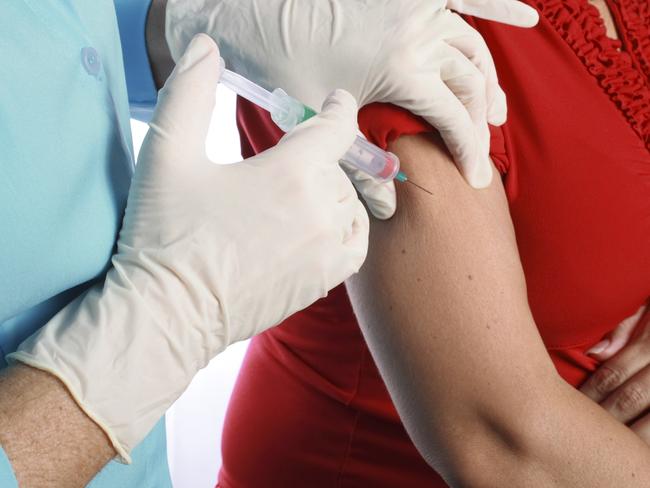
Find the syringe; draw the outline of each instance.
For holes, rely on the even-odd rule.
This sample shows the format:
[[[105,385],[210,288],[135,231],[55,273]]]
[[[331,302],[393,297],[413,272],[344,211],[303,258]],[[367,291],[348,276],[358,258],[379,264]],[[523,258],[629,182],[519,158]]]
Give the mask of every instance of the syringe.
[[[269,112],[273,120],[279,128],[286,132],[291,130],[300,123],[316,115],[315,111],[285,93],[282,89],[278,88],[271,92],[245,78],[237,73],[224,69],[220,82],[240,96]],[[407,176],[401,171],[399,158],[395,154],[383,150],[358,135],[355,142],[341,159],[358,169],[382,181],[387,181],[395,179],[404,183],[408,180]],[[222,67],[226,65],[221,59]]]

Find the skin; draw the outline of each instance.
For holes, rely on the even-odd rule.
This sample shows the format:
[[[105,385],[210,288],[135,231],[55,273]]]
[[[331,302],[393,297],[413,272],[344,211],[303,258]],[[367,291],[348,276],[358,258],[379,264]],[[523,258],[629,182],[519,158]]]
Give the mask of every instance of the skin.
[[[84,487],[100,469],[116,454],[104,433],[79,407],[70,395],[66,387],[54,376],[27,366],[17,365],[0,371],[0,442],[12,465],[21,488],[60,488]]]
[[[599,404],[615,418],[627,425],[648,444],[650,444],[650,384],[650,305],[644,305],[632,316],[622,322],[605,340],[588,352],[595,358],[603,362],[588,380],[579,389],[588,397]],[[604,20],[608,36],[614,38],[619,38],[610,10],[604,0],[589,0],[599,11]]]
[[[365,337],[404,424],[420,453],[454,487],[492,487],[515,486],[538,487],[647,487],[650,482],[650,449],[639,437],[559,377],[543,345],[527,303],[526,286],[502,184],[497,177],[487,190],[475,191],[464,182],[441,144],[430,136],[402,137],[390,149],[400,157],[405,172],[432,192],[432,196],[407,184],[398,187],[398,212],[390,221],[372,221],[369,256],[360,273],[348,281],[348,291]]]
[[[21,488],[74,488],[86,486],[91,480],[116,454],[110,442],[101,428],[84,413],[69,393],[66,387],[54,375],[23,365],[15,365],[0,371],[0,444],[9,458]],[[157,84],[160,88],[174,67],[164,37],[164,8],[167,2],[155,0],[150,10],[146,32],[151,61]]]
[[[610,10],[605,1],[606,0],[589,0],[589,2],[597,8],[604,22],[606,29],[608,37],[615,39],[618,39],[618,34],[614,20]]]
[[[0,398],[0,441],[12,464],[20,486],[25,488],[36,487],[83,487],[116,454],[102,430],[80,409],[63,384],[53,375],[22,365],[8,367],[0,373],[0,388],[3,394]],[[156,86],[160,89],[173,69],[173,62],[164,38],[164,20],[165,0],[153,0],[148,19],[146,37]],[[644,472],[637,464],[648,461],[646,452],[642,449],[628,459],[622,459],[616,471],[615,485],[628,480],[627,486],[633,487],[635,479],[648,479],[635,474]],[[508,460],[523,458],[523,452],[511,449],[516,445],[516,438],[507,436],[508,430],[500,431],[502,445],[498,446],[500,452],[509,455]],[[611,426],[605,425],[601,431],[613,434],[612,439],[624,443],[623,435]],[[544,465],[532,466],[529,460],[521,469],[530,474],[543,469]],[[405,391],[412,410],[419,399]],[[464,432],[461,427],[458,438],[472,440],[472,432]],[[513,405],[526,406],[531,399],[518,401],[513,397]],[[609,482],[604,484],[592,483],[584,486],[610,486]],[[420,207],[416,205],[411,216],[419,215]],[[537,482],[526,486],[553,486]],[[555,385],[557,378],[548,380],[550,386]],[[491,433],[490,428],[483,426],[485,433]],[[422,195],[410,195],[413,199],[417,200]],[[587,408],[587,417],[595,416]],[[485,457],[480,456],[476,460],[485,462]],[[508,240],[512,240],[511,229],[508,233]],[[504,216],[494,215],[498,221]],[[399,218],[393,222],[405,222]],[[509,263],[516,268],[516,262]],[[583,486],[578,483],[569,486]],[[630,442],[627,449],[635,444]]]
[[[603,362],[593,375],[579,389],[588,397],[599,404],[615,418],[628,426],[647,443],[650,444],[650,376],[650,307],[642,306],[637,313],[619,325],[605,341],[608,345],[603,351],[591,354]]]

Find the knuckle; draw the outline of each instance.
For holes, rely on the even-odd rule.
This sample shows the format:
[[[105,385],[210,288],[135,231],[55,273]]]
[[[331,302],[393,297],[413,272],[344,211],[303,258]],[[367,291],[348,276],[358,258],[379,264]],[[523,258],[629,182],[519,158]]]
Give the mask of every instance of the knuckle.
[[[464,52],[468,54],[472,58],[478,57],[485,58],[486,56],[486,50],[489,54],[489,50],[481,34],[474,29],[470,27],[464,30],[457,36],[450,40],[452,44],[462,47]]]
[[[315,182],[316,178],[308,174],[300,174],[293,177],[282,193],[290,196],[288,204],[308,217],[311,223],[311,227],[322,231],[325,227],[327,220],[330,207],[329,202],[331,199],[323,197],[328,196],[328,190],[319,185]]]
[[[468,77],[468,84],[474,96],[483,99],[485,98],[485,91],[487,84],[486,78],[482,72],[478,71],[474,71]]]
[[[601,395],[604,395],[608,393],[617,386],[621,384],[624,380],[625,375],[620,369],[609,367],[611,366],[602,366],[594,375],[592,384],[596,392]]]
[[[621,412],[635,412],[644,408],[647,401],[646,390],[639,385],[630,385],[625,387],[615,401],[615,408]]]
[[[460,76],[454,80],[450,80],[448,83],[454,94],[465,106],[478,107],[483,107],[487,105],[487,85],[485,76],[476,70],[472,70]]]

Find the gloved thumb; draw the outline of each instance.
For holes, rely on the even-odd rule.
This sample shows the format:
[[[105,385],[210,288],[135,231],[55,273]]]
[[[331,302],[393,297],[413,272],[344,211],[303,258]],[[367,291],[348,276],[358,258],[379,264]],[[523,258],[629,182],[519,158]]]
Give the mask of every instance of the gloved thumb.
[[[194,37],[159,94],[158,104],[149,127],[160,135],[178,145],[181,140],[183,145],[204,150],[204,145],[215,104],[216,88],[223,69],[220,63],[220,54],[217,44],[206,34],[200,34]]]
[[[528,28],[536,25],[539,20],[539,14],[535,9],[518,0],[447,0],[447,7],[459,13],[515,26]]]
[[[358,106],[353,96],[345,90],[338,89],[327,97],[319,114],[302,123],[285,135],[274,149],[278,152],[285,152],[292,157],[285,158],[289,160],[302,160],[325,164],[337,164],[342,157],[352,146],[358,130],[357,119]]]
[[[395,186],[393,181],[383,182],[355,168],[348,163],[344,161],[341,164],[343,169],[352,182],[356,189],[360,193],[368,208],[375,218],[382,220],[390,219],[396,211],[396,193]]]

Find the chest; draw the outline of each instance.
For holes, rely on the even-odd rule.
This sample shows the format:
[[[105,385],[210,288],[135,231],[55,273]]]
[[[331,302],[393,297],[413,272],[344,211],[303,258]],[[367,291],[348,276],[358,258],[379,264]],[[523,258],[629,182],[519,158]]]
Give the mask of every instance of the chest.
[[[127,101],[115,15],[110,1],[86,2],[78,1],[22,0],[1,3],[0,18],[7,19],[0,31],[0,128],[0,222],[4,230],[0,234],[0,274],[12,279],[0,281],[0,321],[98,275],[106,266],[111,254],[125,201],[132,169]]]
[[[549,346],[568,346],[596,340],[630,314],[650,296],[650,98],[650,83],[645,63],[648,54],[637,40],[642,37],[641,28],[649,35],[650,18],[632,18],[629,10],[612,10],[622,42],[612,41],[597,9],[584,1],[568,0],[561,2],[535,2],[543,5],[540,26],[528,32],[509,28],[487,29],[486,38],[493,51],[501,82],[509,98],[509,119],[504,131],[510,167],[505,183],[528,285],[530,305],[543,337]]]
[[[618,33],[614,18],[611,11],[609,6],[605,0],[589,0],[589,3],[595,7],[598,11],[603,21],[604,25],[606,29],[606,35],[611,38],[618,38]]]

